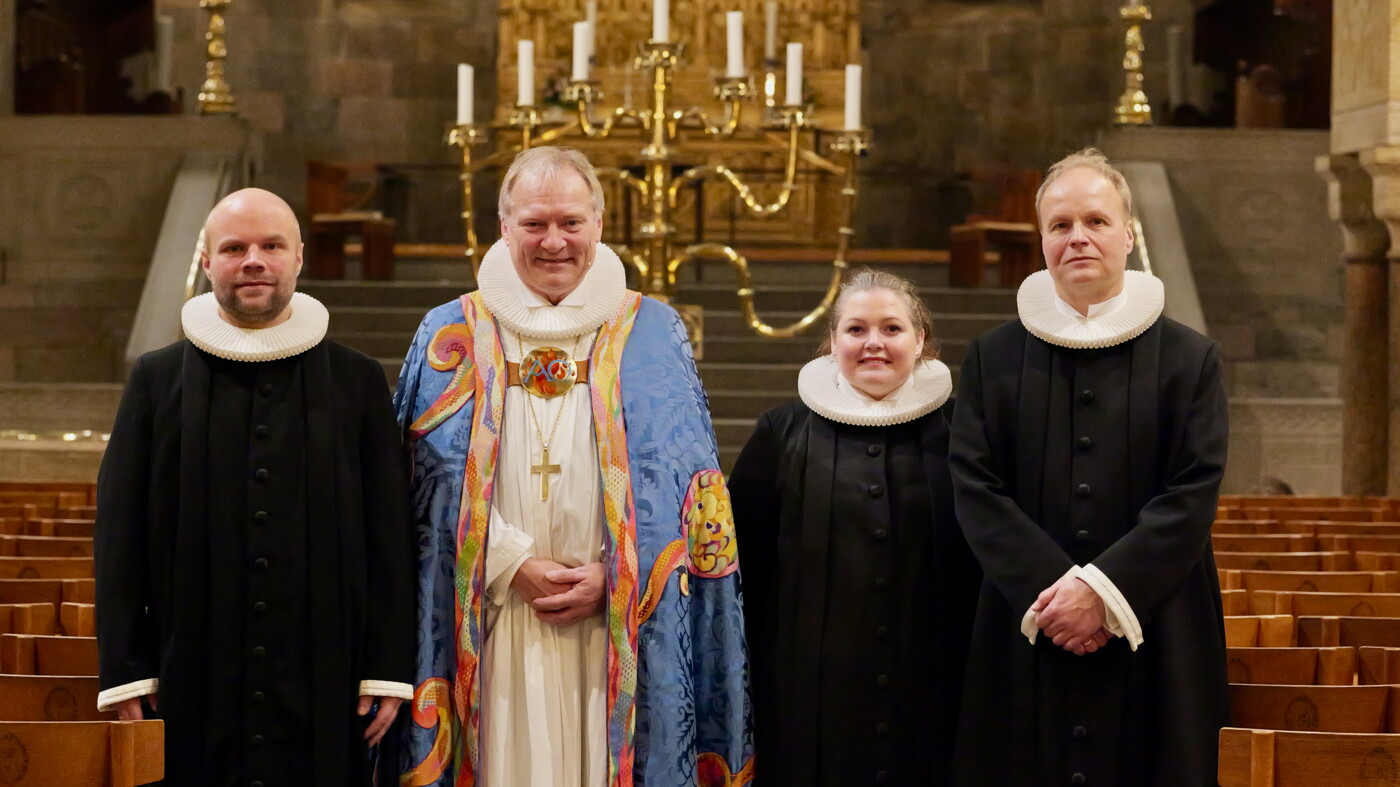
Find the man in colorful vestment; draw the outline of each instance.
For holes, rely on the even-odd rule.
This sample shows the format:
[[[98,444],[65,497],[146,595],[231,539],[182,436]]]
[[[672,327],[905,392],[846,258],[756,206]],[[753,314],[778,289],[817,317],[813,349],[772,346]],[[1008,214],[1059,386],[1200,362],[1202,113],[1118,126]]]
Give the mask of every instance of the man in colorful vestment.
[[[502,237],[481,261],[479,290],[427,313],[408,352],[395,399],[411,444],[411,488],[420,545],[418,665],[402,784],[579,787],[748,785],[753,774],[744,637],[733,523],[705,399],[682,323],[673,309],[626,289],[622,262],[600,241],[603,194],[591,164],[576,150],[543,146],[520,154],[503,179],[500,202]]]

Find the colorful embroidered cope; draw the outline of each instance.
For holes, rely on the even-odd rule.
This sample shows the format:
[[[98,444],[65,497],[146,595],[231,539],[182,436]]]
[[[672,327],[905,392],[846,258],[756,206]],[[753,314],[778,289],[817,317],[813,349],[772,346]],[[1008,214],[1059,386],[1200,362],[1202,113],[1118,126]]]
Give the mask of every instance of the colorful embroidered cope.
[[[577,376],[576,364],[563,349],[550,346],[534,349],[522,357],[519,368],[522,387],[533,396],[546,399],[558,397],[567,393],[575,384]]]
[[[665,590],[669,575],[687,564],[687,542],[683,539],[677,539],[663,548],[654,563],[645,589],[640,600],[638,610],[638,625],[647,621],[655,610]],[[685,575],[682,574],[679,582],[682,594],[687,594]]]
[[[738,569],[738,552],[731,503],[722,473],[717,470],[701,470],[693,476],[684,501],[684,521],[688,542],[691,574],[712,578],[728,576]]]
[[[432,678],[422,684],[414,693],[411,717],[415,724],[425,729],[431,729],[437,724],[436,736],[431,751],[425,759],[400,777],[400,787],[426,787],[439,779],[450,765],[452,756],[452,713],[451,688],[447,680],[442,678]]]
[[[612,787],[629,787],[633,784],[635,707],[638,645],[638,562],[636,548],[636,525],[625,427],[622,413],[621,366],[623,349],[642,301],[642,295],[629,291],[617,316],[603,326],[594,348],[590,378],[590,392],[604,488],[605,547],[607,555],[609,599],[608,700],[609,782]]]
[[[429,366],[438,371],[454,371],[454,376],[438,400],[421,415],[409,428],[410,435],[415,439],[422,437],[460,410],[473,395],[475,384],[473,378],[472,331],[469,324],[450,324],[438,329],[427,348]]]

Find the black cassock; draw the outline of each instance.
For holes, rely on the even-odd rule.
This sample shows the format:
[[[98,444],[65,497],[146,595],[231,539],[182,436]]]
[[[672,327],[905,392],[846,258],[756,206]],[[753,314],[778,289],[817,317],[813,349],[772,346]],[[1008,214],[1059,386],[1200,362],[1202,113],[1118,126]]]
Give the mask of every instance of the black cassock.
[[[1227,408],[1217,347],[1209,339],[1164,317],[1137,338],[1103,350],[1057,348],[1029,334],[1020,322],[1007,323],[974,341],[964,364],[950,455],[960,524],[985,573],[969,661],[957,758],[957,785],[1008,787],[1079,784],[1133,787],[1197,787],[1216,784],[1217,730],[1228,721],[1226,662],[1221,604],[1209,535],[1227,452]],[[1033,647],[1019,631],[1020,620],[1037,596],[1073,566],[1091,562],[1121,591],[1142,626],[1144,641],[1134,653],[1120,637],[1096,653],[1076,658],[1041,635]]]
[[[739,542],[755,723],[756,783],[767,785],[940,785],[946,782],[966,647],[977,583],[976,565],[955,523],[947,456],[950,403],[912,422],[884,427],[842,425],[815,414],[800,401],[771,409],[760,418],[729,479]]]
[[[381,366],[370,358],[325,341],[293,358],[251,363],[222,360],[184,341],[141,357],[131,372],[99,476],[95,546],[101,686],[105,689],[159,677],[158,714],[165,723],[166,785],[368,785],[369,761],[356,708],[361,679],[412,683],[414,643],[414,535],[408,524],[403,454]]]

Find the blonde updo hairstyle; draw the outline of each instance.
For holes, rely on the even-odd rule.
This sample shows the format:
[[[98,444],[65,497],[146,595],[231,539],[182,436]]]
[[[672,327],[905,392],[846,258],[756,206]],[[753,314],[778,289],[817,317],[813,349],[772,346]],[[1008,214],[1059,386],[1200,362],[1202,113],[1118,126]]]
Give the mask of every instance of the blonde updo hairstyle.
[[[884,271],[862,268],[855,271],[840,287],[837,298],[829,313],[828,332],[819,349],[818,356],[830,355],[832,351],[831,337],[836,331],[839,325],[843,308],[849,297],[857,293],[878,290],[886,290],[897,294],[904,301],[912,329],[925,335],[919,359],[927,361],[939,358],[939,346],[934,337],[931,313],[912,282],[902,277]]]

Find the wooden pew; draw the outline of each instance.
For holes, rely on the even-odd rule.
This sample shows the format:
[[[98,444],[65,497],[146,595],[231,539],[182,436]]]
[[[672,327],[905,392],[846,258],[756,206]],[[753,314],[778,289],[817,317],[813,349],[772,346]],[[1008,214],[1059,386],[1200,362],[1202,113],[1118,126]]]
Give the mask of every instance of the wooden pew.
[[[72,578],[92,578],[94,574],[93,558],[89,557],[28,557],[0,556],[0,579],[11,578],[55,579]]]
[[[43,516],[52,517],[57,515],[57,510],[61,507],[85,506],[89,504],[86,496],[78,493],[64,492],[44,492],[0,491],[0,505],[33,505],[36,516]]]
[[[1250,520],[1218,517],[1213,523],[1211,529],[1212,534],[1238,534],[1242,535],[1275,534],[1286,532],[1279,529],[1279,522],[1275,520],[1264,519],[1260,520]],[[1307,535],[1311,535],[1310,529],[1306,528],[1297,532]]]
[[[1247,591],[1241,589],[1233,590],[1221,590],[1222,604],[1225,616],[1239,616],[1251,614],[1249,607],[1249,595]]]
[[[96,721],[116,718],[116,711],[102,712],[96,711],[100,680],[95,676],[53,676],[0,674],[0,721]]]
[[[1400,762],[1400,735],[1294,732],[1224,728],[1220,734],[1218,776],[1220,787],[1368,787],[1395,783],[1396,764]]]
[[[1291,647],[1295,645],[1294,626],[1294,617],[1287,615],[1268,615],[1266,616],[1225,616],[1224,621],[1227,647]],[[1314,642],[1309,646],[1318,647]]]
[[[1400,553],[1400,525],[1396,525],[1392,533],[1384,535],[1364,534],[1325,534],[1316,537],[1316,542],[1321,545],[1319,549],[1326,551],[1372,552],[1393,554]]]
[[[89,537],[63,537],[28,535],[18,536],[8,536],[0,535],[0,555],[26,557],[83,557],[91,559],[93,552],[93,540]]]
[[[0,481],[0,493],[11,492],[57,493],[76,494],[80,495],[87,505],[95,505],[96,493],[96,482],[76,481]]]
[[[1377,508],[1361,507],[1279,507],[1259,508],[1241,507],[1247,518],[1276,519],[1282,522],[1299,520],[1335,522],[1361,522],[1382,521],[1382,517],[1389,512]]]
[[[1400,647],[1400,618],[1373,617],[1305,616],[1296,619],[1296,637],[1298,646],[1311,647],[1356,647],[1371,646]]]
[[[51,635],[56,633],[57,615],[55,605],[46,603],[19,603],[15,604],[0,604],[0,633],[16,633],[42,635]]]
[[[1392,694],[1400,688],[1386,685],[1331,685],[1325,686],[1303,685],[1230,684],[1231,726],[1261,729],[1366,733],[1400,732],[1391,721],[1389,712]]]
[[[89,518],[34,518],[27,523],[25,535],[59,537],[75,537],[92,538],[94,534],[95,522]]]
[[[87,505],[85,506],[62,506],[58,507],[55,516],[63,519],[69,519],[86,520],[90,521],[95,519],[96,509],[96,505]]]
[[[0,673],[22,675],[93,676],[98,674],[98,656],[96,639],[92,637],[64,636],[41,636],[21,634],[0,634]]]
[[[1219,500],[1219,505],[1240,508],[1270,508],[1274,507],[1285,508],[1328,508],[1351,507],[1383,508],[1381,504],[1355,497],[1319,496],[1261,495],[1222,495]],[[1386,498],[1377,498],[1377,500],[1386,500]]]
[[[1271,647],[1227,648],[1227,664],[1229,683],[1237,684],[1353,685],[1357,674],[1357,650],[1348,647],[1324,648]]]
[[[95,605],[90,603],[66,603],[62,604],[59,611],[60,625],[65,636],[84,637],[96,637],[95,618]]]
[[[1251,552],[1249,553],[1215,553],[1216,568],[1229,569],[1275,571],[1352,571],[1353,559],[1349,552],[1299,552],[1277,553]]]
[[[1400,594],[1354,593],[1325,593],[1270,591],[1256,591],[1250,594],[1250,608],[1252,613],[1261,615],[1280,614],[1300,616],[1400,617]]]
[[[1364,646],[1356,649],[1358,666],[1357,673],[1357,683],[1363,685],[1400,683],[1400,648],[1375,646]]]
[[[164,778],[164,747],[163,720],[147,720],[133,722],[111,721],[67,722],[0,722],[0,739],[11,743],[21,754],[18,761],[8,758],[4,761],[12,767],[22,764],[24,772],[18,784],[36,786],[133,787],[158,781]]]
[[[0,518],[7,519],[18,519],[22,522],[26,522],[38,516],[38,511],[36,506],[32,504],[14,504],[0,503]]]
[[[1310,592],[1345,592],[1356,593],[1379,592],[1400,592],[1400,572],[1393,571],[1389,572],[1310,572],[1258,571],[1218,569],[1218,577],[1222,589],[1268,590]]]
[[[1328,551],[1350,551],[1344,546],[1336,546],[1320,547],[1318,537],[1301,534],[1232,534],[1212,533],[1212,547],[1215,552],[1243,553],[1252,552],[1305,552]]]

